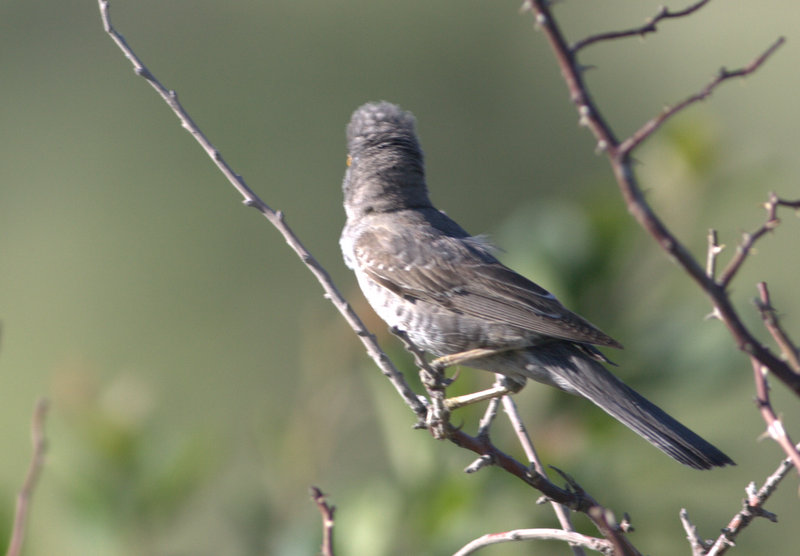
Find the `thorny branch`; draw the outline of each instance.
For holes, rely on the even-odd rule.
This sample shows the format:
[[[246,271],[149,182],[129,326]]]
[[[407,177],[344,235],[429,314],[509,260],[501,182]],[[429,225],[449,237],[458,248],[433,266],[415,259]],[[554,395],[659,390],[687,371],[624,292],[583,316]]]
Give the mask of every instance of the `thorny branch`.
[[[757,286],[759,293],[759,298],[756,302],[761,315],[767,329],[777,344],[781,349],[782,356],[784,357],[795,372],[800,373],[800,350],[792,341],[781,325],[775,309],[772,305],[768,288],[766,282],[760,282]]]
[[[777,516],[764,509],[764,504],[775,491],[780,483],[795,465],[790,458],[783,459],[778,467],[765,481],[761,488],[757,489],[755,483],[750,483],[745,490],[747,496],[742,505],[742,509],[736,513],[707,552],[707,556],[719,556],[733,546],[736,538],[743,529],[757,517],[763,517],[773,522],[777,522]],[[800,445],[795,446],[795,451],[800,450]]]
[[[729,79],[744,77],[754,72],[786,41],[782,36],[764,52],[745,67],[737,70],[729,70],[721,68],[715,78],[708,83],[703,89],[672,106],[665,107],[659,115],[651,119],[618,146],[616,155],[621,158],[625,157],[649,137],[669,119],[690,106],[709,97],[717,87]]]
[[[767,435],[778,443],[800,472],[800,455],[771,405],[767,380],[767,369],[751,357],[751,362],[754,372],[758,408],[767,426]],[[800,205],[800,201],[789,201],[781,199],[772,192],[764,205],[767,213],[766,221],[754,233],[746,233],[734,256],[717,282],[726,288],[735,276],[759,239],[778,226],[777,208],[783,206],[797,209]],[[762,282],[757,285],[759,292],[759,298],[756,303],[766,327],[781,350],[782,357],[795,373],[800,373],[800,358],[798,350],[781,326],[775,310],[772,306],[766,283]],[[710,230],[708,238],[707,272],[710,279],[715,280],[716,259],[723,249],[717,242],[717,231]],[[721,318],[715,307],[714,317]]]
[[[656,32],[658,23],[666,19],[685,17],[695,12],[711,1],[709,0],[702,0],[693,4],[682,10],[674,11],[670,10],[665,6],[661,6],[658,13],[647,21],[644,25],[623,31],[614,31],[592,35],[576,42],[569,48],[574,55],[580,50],[592,44],[599,42],[631,37],[643,37],[648,34]]]
[[[753,370],[756,389],[756,403],[767,426],[767,430],[765,434],[777,442],[792,461],[800,473],[800,455],[780,419],[777,415],[772,407],[769,396],[769,387],[767,383],[766,373],[766,369],[759,365],[753,360]]]
[[[720,277],[717,281],[720,286],[727,288],[732,280],[735,276],[750,253],[756,242],[769,232],[775,229],[780,223],[777,213],[779,207],[785,207],[797,209],[800,208],[800,200],[796,201],[791,201],[779,198],[775,193],[770,193],[768,201],[764,205],[767,215],[765,222],[756,230],[751,233],[745,233],[741,242],[737,248],[736,253],[722,273]]]
[[[535,15],[537,24],[544,32],[558,61],[573,102],[577,107],[582,123],[587,126],[597,139],[599,148],[606,152],[629,210],[637,220],[656,240],[661,247],[676,260],[709,296],[721,318],[730,330],[740,349],[766,366],[800,396],[800,375],[793,373],[789,367],[758,341],[743,324],[722,286],[710,278],[691,253],[672,233],[654,212],[647,201],[639,185],[632,167],[631,150],[651,135],[666,119],[707,96],[719,84],[734,77],[743,77],[757,70],[784,40],[778,41],[746,67],[740,70],[722,72],[700,93],[692,96],[647,123],[629,139],[624,142],[618,140],[591,97],[583,79],[581,68],[553,16],[547,0],[529,0],[528,5]]]
[[[571,96],[578,109],[582,123],[591,130],[598,142],[598,148],[606,152],[629,210],[643,228],[653,236],[664,251],[671,255],[708,295],[714,308],[713,315],[723,321],[733,336],[739,348],[749,356],[754,370],[759,408],[767,425],[767,434],[781,445],[788,456],[783,465],[800,464],[800,456],[770,404],[765,372],[770,371],[800,396],[800,360],[797,347],[779,325],[765,284],[761,283],[759,308],[766,327],[780,348],[785,361],[778,358],[755,338],[742,322],[728,297],[727,288],[758,240],[778,225],[777,211],[779,207],[800,209],[800,201],[789,201],[772,194],[766,204],[767,220],[755,232],[745,235],[735,254],[717,280],[715,263],[723,248],[718,244],[716,230],[709,231],[709,245],[705,271],[687,249],[677,239],[649,206],[636,179],[631,163],[631,153],[669,119],[690,106],[706,98],[722,83],[731,79],[748,76],[760,68],[785,41],[781,37],[745,67],[732,71],[723,68],[704,88],[675,105],[664,110],[620,143],[599,111],[586,88],[575,54],[581,49],[596,42],[654,32],[656,23],[666,17],[682,17],[702,7],[708,2],[698,2],[679,12],[670,12],[664,7],[648,25],[627,31],[591,36],[569,48],[545,0],[529,0],[528,5],[535,15],[537,24],[545,33],[556,56]],[[756,515],[765,515],[752,509],[760,507],[773,490],[762,489],[763,498],[757,498],[757,506],[748,501],[745,510],[736,517],[714,545],[711,553],[720,554],[732,543],[733,537]],[[684,521],[695,554],[705,553],[705,547],[688,526],[688,516]]]
[[[781,38],[744,68],[733,71],[723,70],[699,93],[691,96],[648,122],[623,143],[618,140],[589,93],[574,51],[570,47],[552,14],[548,0],[528,0],[528,6],[535,16],[537,25],[545,34],[552,48],[573,101],[579,113],[581,122],[592,132],[598,142],[598,149],[606,153],[629,211],[644,229],[650,233],[662,249],[677,261],[689,275],[708,295],[718,316],[726,325],[740,350],[766,367],[798,395],[800,395],[800,374],[794,373],[790,367],[756,339],[743,323],[728,297],[725,287],[710,277],[687,248],[680,242],[655,213],[647,201],[633,170],[631,154],[632,150],[650,136],[667,119],[691,105],[704,99],[720,84],[733,78],[745,77],[758,70],[783,42]]]
[[[787,461],[800,462],[800,455],[769,404],[765,372],[769,371],[800,396],[800,366],[797,349],[778,324],[767,295],[766,284],[761,289],[762,297],[759,307],[766,326],[781,349],[785,362],[756,339],[743,323],[728,297],[727,288],[757,241],[778,225],[777,208],[782,206],[799,209],[800,201],[787,201],[772,194],[766,204],[767,220],[759,229],[745,237],[719,279],[715,279],[717,259],[722,250],[715,231],[709,232],[709,246],[705,270],[655,213],[647,202],[633,170],[631,153],[669,119],[690,106],[709,97],[717,87],[728,80],[745,77],[758,70],[786,40],[780,38],[743,68],[731,71],[724,68],[702,89],[648,121],[628,138],[620,142],[600,112],[588,91],[576,55],[582,48],[601,41],[646,34],[655,31],[657,22],[668,17],[681,17],[692,13],[705,5],[707,1],[696,2],[684,10],[672,12],[664,8],[646,25],[631,30],[595,35],[569,46],[552,14],[548,0],[528,0],[527,7],[534,13],[537,25],[545,34],[555,55],[573,102],[577,107],[581,124],[589,128],[597,140],[598,150],[606,153],[629,211],[665,252],[673,257],[710,298],[714,310],[713,315],[726,325],[739,348],[749,356],[755,373],[759,407],[768,426],[768,434],[779,443],[788,456]],[[694,551],[698,552],[698,544],[687,527]],[[718,543],[730,542],[730,537],[723,535]],[[738,525],[745,527],[749,520],[740,519]]]

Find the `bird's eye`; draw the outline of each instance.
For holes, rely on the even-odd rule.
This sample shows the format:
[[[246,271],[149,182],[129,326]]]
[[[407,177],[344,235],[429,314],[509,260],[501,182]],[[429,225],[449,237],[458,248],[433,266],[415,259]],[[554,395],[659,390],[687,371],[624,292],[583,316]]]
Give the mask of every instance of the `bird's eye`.
[[[350,167],[352,162],[352,158],[351,155],[348,154],[346,160],[346,166],[349,167]]]

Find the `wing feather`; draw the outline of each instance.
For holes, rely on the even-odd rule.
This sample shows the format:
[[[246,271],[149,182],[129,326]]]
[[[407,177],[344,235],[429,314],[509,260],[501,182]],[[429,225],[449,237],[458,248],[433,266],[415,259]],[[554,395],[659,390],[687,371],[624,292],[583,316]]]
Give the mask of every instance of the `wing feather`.
[[[515,326],[536,335],[606,346],[622,347],[619,343],[576,314],[568,310],[548,291],[503,265],[490,253],[488,248],[471,239],[429,234],[421,238],[411,238],[409,234],[392,234],[382,230],[369,230],[360,235],[353,249],[360,267],[375,281],[399,295],[407,298],[437,305],[448,310],[499,324]]]

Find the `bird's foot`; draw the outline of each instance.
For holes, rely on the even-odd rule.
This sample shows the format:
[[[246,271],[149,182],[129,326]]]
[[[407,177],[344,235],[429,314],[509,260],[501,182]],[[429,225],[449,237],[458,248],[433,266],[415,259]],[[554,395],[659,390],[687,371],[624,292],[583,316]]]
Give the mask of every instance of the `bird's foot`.
[[[485,390],[451,398],[444,400],[445,407],[450,411],[476,403],[487,400],[500,397],[517,392],[519,388],[517,384],[504,381],[504,383]]]

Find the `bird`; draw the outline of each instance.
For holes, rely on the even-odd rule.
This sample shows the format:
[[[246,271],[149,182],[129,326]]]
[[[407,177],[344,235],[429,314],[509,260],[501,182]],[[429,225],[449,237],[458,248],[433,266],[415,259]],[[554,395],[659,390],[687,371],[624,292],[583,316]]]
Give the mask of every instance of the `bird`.
[[[354,111],[346,130],[348,152],[343,187],[346,222],[339,241],[346,266],[353,270],[366,300],[386,323],[445,366],[457,364],[501,374],[509,379],[515,392],[530,379],[587,399],[675,460],[698,470],[733,465],[732,459],[625,384],[604,366],[610,362],[597,347],[622,348],[621,344],[582,317],[564,307],[553,294],[498,261],[493,246],[482,236],[473,236],[431,203],[425,177],[424,161],[413,114],[390,102],[368,102]]]

